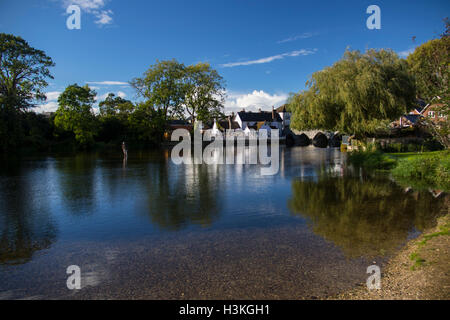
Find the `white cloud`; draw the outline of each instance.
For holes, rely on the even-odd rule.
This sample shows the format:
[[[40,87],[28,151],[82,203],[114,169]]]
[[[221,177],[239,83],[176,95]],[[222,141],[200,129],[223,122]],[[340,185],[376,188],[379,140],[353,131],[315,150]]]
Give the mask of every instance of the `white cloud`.
[[[104,8],[109,0],[62,0],[64,8],[66,8],[71,5],[78,5],[83,12],[94,15],[98,19],[94,22],[100,26],[110,24],[114,21],[112,17],[113,11],[111,10],[105,10]]]
[[[63,0],[64,5],[67,6],[71,5],[71,4],[80,6],[81,9],[87,12],[92,12],[99,9],[103,8],[105,6],[106,2],[105,0]]]
[[[272,106],[277,107],[285,103],[289,95],[283,93],[279,94],[274,94],[272,95],[261,90],[254,90],[253,92],[245,94],[234,93],[228,92],[226,101],[225,102],[225,111],[226,113],[242,111],[240,110],[244,109],[247,111],[258,111],[258,109],[264,110],[268,111],[271,110]]]
[[[98,20],[94,22],[97,24],[102,25],[111,24],[113,19],[112,17],[111,17],[113,13],[112,10],[104,10],[100,12],[95,14]]]
[[[415,48],[410,48],[410,49],[399,52],[398,51],[398,55],[402,58],[406,58],[407,57],[415,51]]]
[[[126,97],[126,93],[123,92],[123,91],[122,91],[115,92],[108,92],[102,95],[97,95],[95,98],[96,101],[102,101],[106,99],[110,93],[112,93],[119,97],[124,98]]]
[[[118,85],[126,86],[130,85],[126,82],[114,81],[101,81],[99,82],[86,82],[87,84],[102,85]]]
[[[221,67],[229,67],[244,66],[256,64],[260,64],[269,63],[275,60],[280,60],[289,57],[305,56],[313,54],[317,52],[317,49],[310,50],[308,49],[303,49],[295,51],[272,56],[258,59],[257,60],[253,60],[237,62],[222,64]]]
[[[52,91],[54,92],[49,92],[45,93],[46,97],[47,97],[47,101],[56,101],[61,93],[60,91]]]
[[[295,41],[301,39],[305,39],[310,38],[318,34],[319,33],[314,33],[306,32],[308,33],[303,33],[303,34],[287,38],[288,39],[284,39],[276,42],[278,43],[278,44]]]
[[[49,102],[44,104],[38,105],[32,110],[37,113],[51,112],[55,112],[58,108],[58,103],[55,101],[51,101]]]

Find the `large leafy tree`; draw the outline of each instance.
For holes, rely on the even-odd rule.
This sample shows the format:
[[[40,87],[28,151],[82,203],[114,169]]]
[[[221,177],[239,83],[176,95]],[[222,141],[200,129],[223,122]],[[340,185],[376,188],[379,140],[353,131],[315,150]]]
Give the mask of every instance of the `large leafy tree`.
[[[132,112],[134,107],[132,102],[119,96],[117,96],[113,93],[109,93],[105,99],[105,100],[100,102],[99,105],[100,116],[105,117],[119,116],[119,115],[127,117]]]
[[[415,77],[417,87],[418,95],[427,101],[430,101],[437,96],[442,96],[449,95],[450,69],[450,26],[448,18],[446,21],[446,29],[439,39],[434,39],[427,42],[416,48],[414,52],[407,57],[407,61],[411,72]]]
[[[109,93],[105,99],[99,103],[99,109],[100,113],[99,117],[100,121],[100,131],[99,129],[98,139],[106,142],[122,140],[126,140],[127,136],[128,118],[134,109],[134,104],[130,101],[118,96],[113,93]]]
[[[212,69],[210,65],[206,63],[197,63],[199,64],[188,66],[185,71],[186,78],[185,110],[188,115],[192,117],[193,123],[195,120],[206,121],[222,117],[225,97],[225,91],[223,78],[218,73],[216,70]]]
[[[31,47],[25,40],[20,37],[8,34],[0,33],[0,100],[2,107],[13,107],[21,110],[33,106],[33,101],[40,100],[45,100],[45,96],[42,90],[48,85],[46,78],[53,78],[49,70],[54,64],[51,58],[46,55],[45,52]]]
[[[158,144],[162,139],[164,133],[165,127],[165,117],[163,109],[155,109],[153,105],[148,102],[142,102],[137,105],[133,113],[129,115],[128,121],[134,140],[150,144]]]
[[[422,122],[429,128],[431,133],[444,145],[448,148],[450,147],[450,92],[449,88],[450,74],[450,24],[448,18],[445,21],[445,30],[439,39],[433,39],[416,48],[414,52],[408,56],[407,61],[411,72],[415,77],[418,95],[429,103],[439,103],[439,107],[435,110],[447,118],[438,125],[427,119]]]
[[[316,129],[333,130],[363,136],[375,132],[378,128],[385,127],[389,121],[393,120],[404,114],[415,99],[415,87],[413,78],[408,71],[407,62],[400,58],[392,50],[368,50],[365,54],[355,51],[346,51],[343,58],[330,67],[313,74],[311,79],[307,83],[308,89],[290,98],[289,107],[293,112],[292,127],[301,130]]]
[[[209,64],[203,63],[187,66],[174,60],[167,61],[158,61],[144,73],[143,77],[132,79],[131,84],[137,91],[139,96],[143,97],[148,104],[161,111],[165,120],[175,117],[183,118],[187,115],[192,117],[193,120],[199,119],[204,121],[222,115],[225,91],[223,78],[219,75],[217,71],[211,68]]]
[[[96,119],[91,107],[95,101],[96,92],[90,89],[87,85],[83,86],[79,86],[76,84],[69,85],[59,97],[58,100],[59,107],[56,113],[54,122],[56,127],[73,133],[77,142],[81,145],[85,146],[90,144],[94,141],[94,137],[96,133]]]
[[[6,150],[19,144],[22,136],[21,123],[21,112],[33,106],[36,101],[45,100],[45,96],[42,91],[47,85],[47,78],[53,78],[49,70],[54,64],[51,58],[46,55],[45,52],[31,47],[25,40],[20,37],[9,34],[0,33],[0,139],[2,143],[1,147]]]
[[[185,74],[185,65],[175,60],[170,60],[168,61],[158,61],[147,70],[142,77],[135,78],[131,81],[131,85],[135,88],[139,96],[143,97],[149,103],[157,109],[160,109],[165,120],[176,115],[182,115],[183,111],[183,105],[186,89],[184,78]]]

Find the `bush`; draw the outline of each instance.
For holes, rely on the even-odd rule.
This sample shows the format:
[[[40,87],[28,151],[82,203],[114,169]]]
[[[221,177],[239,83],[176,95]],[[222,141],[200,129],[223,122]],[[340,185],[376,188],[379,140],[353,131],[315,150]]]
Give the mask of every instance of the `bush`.
[[[375,169],[388,170],[394,167],[396,162],[394,159],[379,151],[358,151],[350,154],[348,158],[349,163],[357,167],[360,167],[368,169]]]
[[[393,176],[397,179],[415,186],[430,187],[446,190],[450,190],[450,153],[446,151],[430,155],[419,155],[406,158],[399,160],[397,166],[392,171]]]

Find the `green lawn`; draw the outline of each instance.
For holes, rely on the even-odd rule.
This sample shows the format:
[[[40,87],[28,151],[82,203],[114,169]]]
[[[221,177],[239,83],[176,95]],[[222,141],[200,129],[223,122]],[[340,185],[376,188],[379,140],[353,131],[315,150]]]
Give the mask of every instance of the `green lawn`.
[[[388,155],[394,158],[400,159],[409,158],[420,157],[425,156],[438,155],[442,153],[444,151],[434,151],[432,152],[413,152],[395,153],[385,153]]]

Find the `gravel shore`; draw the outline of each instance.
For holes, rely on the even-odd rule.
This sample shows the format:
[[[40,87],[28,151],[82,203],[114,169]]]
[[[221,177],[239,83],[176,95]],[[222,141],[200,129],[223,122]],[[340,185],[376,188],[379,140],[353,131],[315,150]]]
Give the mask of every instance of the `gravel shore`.
[[[414,299],[427,300],[450,300],[450,235],[449,237],[450,217],[449,206],[446,206],[444,216],[439,219],[436,227],[423,233],[419,238],[411,240],[406,246],[389,261],[385,268],[381,270],[381,289],[369,291],[365,284],[337,296],[331,297],[331,299],[338,300],[410,300]],[[445,202],[449,203],[449,196]]]

